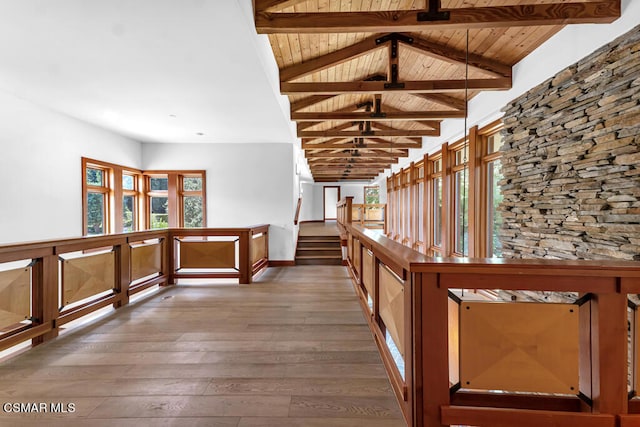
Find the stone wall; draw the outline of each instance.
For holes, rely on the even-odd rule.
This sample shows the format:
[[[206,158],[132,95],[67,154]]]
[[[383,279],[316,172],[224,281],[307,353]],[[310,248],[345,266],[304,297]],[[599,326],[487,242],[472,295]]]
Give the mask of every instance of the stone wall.
[[[503,179],[501,183],[504,199],[500,209],[504,220],[501,235],[505,258],[611,259],[640,260],[640,26],[561,72],[504,107]]]

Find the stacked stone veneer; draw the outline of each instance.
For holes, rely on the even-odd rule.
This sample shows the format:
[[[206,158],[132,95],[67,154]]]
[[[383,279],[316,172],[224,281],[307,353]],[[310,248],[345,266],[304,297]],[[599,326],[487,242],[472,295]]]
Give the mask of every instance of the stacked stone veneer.
[[[640,260],[640,26],[556,75],[509,104],[504,110],[503,180],[501,184],[504,198],[500,208],[504,222],[500,234],[505,258],[611,259]]]

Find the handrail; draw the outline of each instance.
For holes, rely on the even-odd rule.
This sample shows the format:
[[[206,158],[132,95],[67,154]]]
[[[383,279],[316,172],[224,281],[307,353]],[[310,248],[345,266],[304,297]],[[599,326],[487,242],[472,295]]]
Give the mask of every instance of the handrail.
[[[628,397],[627,326],[628,294],[640,293],[640,263],[619,261],[588,261],[445,258],[429,257],[357,224],[344,224],[348,245],[347,258],[350,272],[362,306],[381,353],[405,417],[410,426],[475,425],[507,425],[506,419],[521,420],[523,425],[542,425],[573,426],[577,425],[610,426],[617,419],[640,421],[640,403]],[[573,330],[561,322],[557,325],[571,330],[577,353],[563,361],[554,359],[553,363],[569,363],[569,371],[575,370],[578,383],[564,395],[535,395],[527,390],[491,388],[502,393],[481,392],[482,388],[470,389],[462,380],[461,361],[486,360],[482,347],[460,341],[471,323],[463,321],[469,307],[477,308],[467,296],[460,300],[459,288],[470,290],[494,289],[563,292],[573,292],[584,297],[569,306],[576,317]],[[529,331],[518,337],[525,349],[541,349],[545,345],[543,337]],[[394,361],[394,350],[387,344],[389,333],[404,356],[402,366]],[[498,311],[522,303],[492,302],[480,307]],[[550,307],[561,309],[562,304],[529,303],[528,310]],[[506,364],[504,379],[517,375]],[[494,365],[483,378],[495,378]],[[491,327],[489,343],[496,340],[496,333]],[[640,319],[640,311],[633,305],[636,319]],[[509,324],[508,320],[494,320],[499,324]],[[632,334],[637,333],[636,329],[632,321]],[[471,365],[465,364],[465,376]],[[636,363],[637,354],[630,359]]]
[[[16,297],[16,301],[0,301],[0,313],[5,313],[0,319],[13,324],[0,324],[0,351],[31,339],[34,345],[56,337],[61,325],[111,305],[116,309],[127,304],[131,296],[154,285],[172,285],[179,278],[208,278],[227,277],[238,278],[241,284],[251,284],[252,277],[268,265],[268,224],[247,227],[227,228],[174,228],[105,235],[58,239],[0,245],[0,264],[25,261],[24,266],[0,273],[0,278]],[[194,252],[191,244],[199,245]],[[198,266],[191,271],[188,267]]]
[[[296,210],[294,218],[294,225],[298,225],[300,212],[301,211],[302,197],[299,197],[297,203]]]

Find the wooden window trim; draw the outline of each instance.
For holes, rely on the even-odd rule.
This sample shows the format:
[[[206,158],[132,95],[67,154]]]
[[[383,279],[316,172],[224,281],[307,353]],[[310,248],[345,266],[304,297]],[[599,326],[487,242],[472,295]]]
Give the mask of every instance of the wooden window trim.
[[[206,170],[151,170],[143,172],[146,188],[150,188],[150,178],[160,176],[167,177],[168,182],[167,191],[146,191],[144,196],[146,209],[144,220],[146,228],[150,230],[151,224],[151,197],[168,197],[168,228],[180,228],[184,226],[183,199],[185,193],[182,189],[183,177],[202,177],[202,183],[203,223],[202,227],[207,227],[206,208]]]

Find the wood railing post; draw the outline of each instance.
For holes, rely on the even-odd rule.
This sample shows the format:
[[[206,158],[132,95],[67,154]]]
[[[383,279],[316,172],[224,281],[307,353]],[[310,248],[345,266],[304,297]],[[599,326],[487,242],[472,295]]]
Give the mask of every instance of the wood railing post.
[[[246,230],[239,233],[239,267],[240,273],[239,284],[250,284],[252,281],[252,268],[251,245],[251,230]]]
[[[114,304],[114,308],[119,308],[129,303],[129,297],[128,293],[131,280],[131,249],[128,240],[115,247],[115,253],[116,283],[116,287],[118,294],[118,299]]]
[[[349,224],[350,225],[351,225],[353,216],[352,215],[353,198],[354,197],[350,196],[345,198],[346,199],[345,212],[345,225]]]
[[[450,405],[448,353],[448,289],[439,285],[439,274],[415,274],[413,306],[414,318],[413,332],[414,342],[414,358],[413,362],[414,376],[413,396],[414,402],[414,427],[442,427],[440,407]]]
[[[176,254],[175,247],[176,243],[174,234],[170,231],[169,231],[165,240],[164,240],[162,245],[163,249],[163,258],[162,263],[163,273],[167,278],[167,285],[175,284],[175,279],[174,275],[176,268],[179,263],[176,259]]]
[[[592,362],[593,412],[605,414],[628,414],[627,369],[627,295],[619,293],[595,294],[592,309]]]
[[[43,257],[36,262],[34,276],[33,314],[39,321],[42,325],[50,325],[52,329],[48,332],[32,340],[33,345],[42,343],[58,336],[58,329],[57,320],[59,312],[58,302],[59,298],[58,269],[58,255],[54,254]]]

